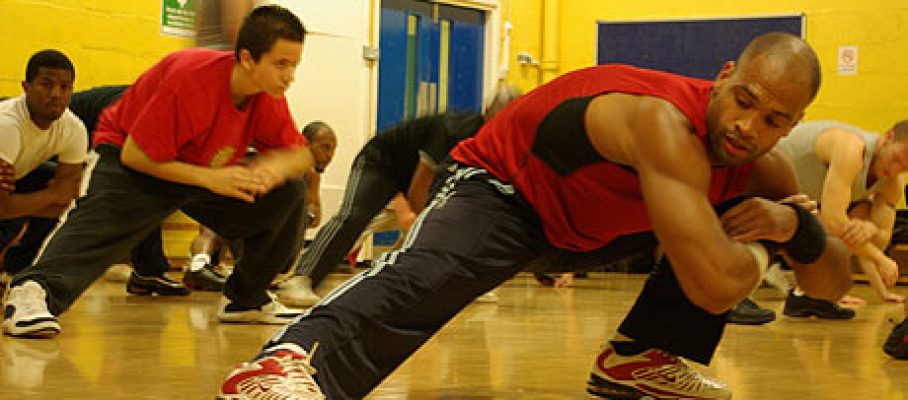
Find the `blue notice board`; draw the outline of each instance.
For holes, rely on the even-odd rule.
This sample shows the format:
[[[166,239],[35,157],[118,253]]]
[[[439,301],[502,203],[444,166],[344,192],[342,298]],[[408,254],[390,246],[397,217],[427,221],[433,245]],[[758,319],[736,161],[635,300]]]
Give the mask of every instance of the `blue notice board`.
[[[761,34],[773,31],[787,32],[803,38],[803,14],[785,16],[674,20],[632,21],[600,21],[598,26],[597,64],[619,63],[660,70],[703,79],[714,79],[726,61],[735,60],[747,43]]]

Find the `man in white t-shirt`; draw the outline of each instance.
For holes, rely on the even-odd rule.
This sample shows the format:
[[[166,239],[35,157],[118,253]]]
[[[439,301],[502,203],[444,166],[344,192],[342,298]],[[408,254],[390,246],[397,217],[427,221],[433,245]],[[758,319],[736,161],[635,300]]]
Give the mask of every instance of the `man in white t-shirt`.
[[[0,246],[4,251],[16,242],[29,244],[29,249],[16,249],[34,257],[44,239],[54,227],[58,218],[78,195],[81,178],[87,152],[87,132],[82,122],[68,109],[75,73],[72,63],[64,54],[55,50],[43,50],[34,54],[28,61],[22,95],[0,102],[0,160],[12,164],[16,187],[12,192],[0,191]],[[6,265],[8,272],[15,273],[26,265]]]

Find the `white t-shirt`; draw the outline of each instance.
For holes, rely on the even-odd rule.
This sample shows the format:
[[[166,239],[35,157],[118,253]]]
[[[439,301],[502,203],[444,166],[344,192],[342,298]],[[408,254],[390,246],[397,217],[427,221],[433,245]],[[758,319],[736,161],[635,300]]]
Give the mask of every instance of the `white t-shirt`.
[[[0,101],[0,158],[12,163],[15,168],[15,178],[20,179],[41,164],[54,156],[58,156],[58,162],[65,164],[80,164],[86,160],[88,134],[83,122],[68,109],[44,131],[31,120],[24,94],[16,98]]]

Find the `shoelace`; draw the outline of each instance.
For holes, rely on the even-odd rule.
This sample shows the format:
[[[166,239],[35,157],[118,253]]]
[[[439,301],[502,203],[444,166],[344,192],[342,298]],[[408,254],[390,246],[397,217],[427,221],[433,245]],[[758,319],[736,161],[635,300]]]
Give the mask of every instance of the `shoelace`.
[[[278,363],[287,374],[289,382],[296,388],[305,388],[305,393],[321,393],[314,381],[312,377],[316,372],[315,368],[311,366],[310,362],[315,353],[318,348],[318,342],[315,342],[310,351],[308,357],[302,357],[295,353],[288,352],[275,358],[276,358]]]
[[[682,390],[693,393],[697,393],[703,391],[705,385],[703,376],[699,372],[680,361],[678,363],[665,365],[658,368],[662,374],[671,377],[671,380]]]

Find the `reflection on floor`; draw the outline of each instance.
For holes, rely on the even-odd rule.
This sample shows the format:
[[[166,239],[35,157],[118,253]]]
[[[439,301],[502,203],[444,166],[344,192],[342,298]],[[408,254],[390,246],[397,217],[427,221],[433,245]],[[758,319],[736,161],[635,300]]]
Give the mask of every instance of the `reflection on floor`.
[[[151,298],[126,295],[123,285],[99,281],[62,319],[64,333],[54,340],[18,340],[0,337],[0,399],[209,399],[232,366],[251,357],[278,328],[266,326],[222,325],[215,322],[218,294],[197,293],[185,298]],[[584,384],[591,362],[602,340],[612,335],[643,283],[641,275],[597,274],[576,282],[577,288],[559,290],[539,286],[530,275],[521,274],[499,288],[500,304],[472,304],[369,396],[376,399],[584,399]],[[903,318],[903,307],[878,301],[867,286],[859,285],[851,292],[868,300],[854,321],[825,321],[782,318],[765,326],[729,326],[719,351],[708,372],[729,384],[736,400],[777,399],[908,399],[908,361],[890,360],[879,348],[892,327],[886,317]],[[764,306],[780,311],[783,297],[772,289],[760,289],[755,298]],[[349,275],[332,276],[332,286]],[[896,288],[897,293],[908,294],[905,287]]]

